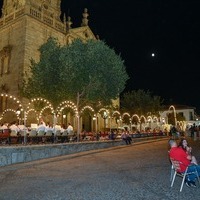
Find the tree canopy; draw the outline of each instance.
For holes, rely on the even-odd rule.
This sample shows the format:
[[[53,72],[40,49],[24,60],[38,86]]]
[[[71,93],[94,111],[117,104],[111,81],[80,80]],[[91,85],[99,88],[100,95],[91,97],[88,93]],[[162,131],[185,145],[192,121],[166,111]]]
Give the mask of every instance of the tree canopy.
[[[23,86],[23,95],[28,98],[39,97],[43,97],[50,101],[53,105],[55,107],[64,100],[71,100],[76,102],[78,106],[87,102],[100,102],[107,105],[111,103],[111,99],[115,99],[119,97],[119,95],[124,89],[128,77],[124,63],[120,56],[115,53],[115,51],[105,44],[105,42],[98,40],[89,40],[85,43],[78,39],[71,44],[62,46],[59,44],[55,38],[49,38],[47,43],[43,44],[39,50],[41,55],[39,62],[35,62],[32,58],[31,63],[31,76],[25,78]]]
[[[151,114],[151,115],[155,114],[154,115],[158,114],[158,112],[162,110],[162,106],[163,100],[158,96],[153,96],[151,92],[149,91],[145,91],[140,89],[136,91],[127,92],[122,95],[121,102],[121,108],[125,111],[131,112],[132,114],[145,115]]]

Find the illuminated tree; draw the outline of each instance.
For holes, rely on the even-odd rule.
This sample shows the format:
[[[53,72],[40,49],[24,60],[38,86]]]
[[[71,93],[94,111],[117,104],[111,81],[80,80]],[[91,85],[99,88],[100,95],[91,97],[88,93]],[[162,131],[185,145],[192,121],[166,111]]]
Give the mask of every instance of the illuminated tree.
[[[60,46],[54,38],[51,38],[39,49],[41,54],[40,60],[38,63],[33,60],[31,62],[31,76],[25,79],[23,87],[23,95],[29,98],[38,97],[42,97],[50,101],[55,108],[61,101],[69,99],[76,102],[78,108],[83,104],[90,102],[96,102],[108,105],[111,103],[111,99],[116,99],[124,89],[128,76],[123,61],[120,56],[116,54],[114,50],[110,48],[102,41],[90,40],[85,43],[80,40],[76,40],[70,45]]]

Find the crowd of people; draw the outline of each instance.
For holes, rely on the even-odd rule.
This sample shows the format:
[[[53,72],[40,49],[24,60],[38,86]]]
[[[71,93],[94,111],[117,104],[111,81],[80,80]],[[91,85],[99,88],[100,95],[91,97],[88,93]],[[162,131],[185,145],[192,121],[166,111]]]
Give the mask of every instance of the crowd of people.
[[[70,135],[74,134],[73,131],[73,126],[69,122],[67,127],[64,125],[55,124],[55,126],[54,126],[49,123],[46,124],[42,119],[39,124],[33,128],[31,127],[26,127],[24,124],[20,125],[15,121],[9,124],[9,123],[4,122],[4,123],[0,125],[0,130],[4,132],[7,131],[9,134],[7,141],[9,144],[13,141],[11,141],[12,137],[17,137],[17,142],[15,143],[23,143],[24,140],[22,138],[26,133],[27,139],[27,141],[30,140],[29,134],[30,134],[32,130],[34,130],[36,134],[34,135],[37,136],[38,136],[38,133],[43,133],[44,137],[48,131],[49,132],[53,133],[51,135],[52,137],[50,138],[53,143],[57,138],[56,139],[56,134],[62,135],[65,132]],[[43,138],[41,137],[41,140],[44,141],[45,137]],[[38,142],[40,138],[38,137],[37,137],[37,140]],[[64,138],[63,136],[62,140]]]

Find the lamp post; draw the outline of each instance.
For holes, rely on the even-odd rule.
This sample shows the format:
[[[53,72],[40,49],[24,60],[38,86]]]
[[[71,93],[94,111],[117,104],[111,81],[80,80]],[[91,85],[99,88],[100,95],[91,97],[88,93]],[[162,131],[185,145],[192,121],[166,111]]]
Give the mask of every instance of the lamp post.
[[[104,132],[106,128],[106,120],[108,116],[106,111],[103,112],[104,125]]]
[[[17,115],[19,120],[18,124],[20,125],[20,117],[21,111],[25,112],[22,114],[24,114],[23,125],[23,129],[24,141],[23,141],[25,146],[26,142],[26,119],[27,115],[26,117],[26,111],[23,109],[20,110],[19,107],[16,112]]]
[[[177,125],[177,120],[175,107],[172,105],[169,107],[169,111],[172,107],[174,114],[174,122],[176,128]]]
[[[65,122],[66,116],[67,115],[63,114],[63,123],[65,126]]]
[[[151,130],[151,119],[149,117],[148,121],[148,125]]]
[[[18,118],[18,124],[20,124],[20,114],[21,112],[19,108],[16,110],[16,114]]]
[[[93,120],[93,129],[97,134],[97,123],[96,125],[97,121],[97,118],[95,114],[94,113]]]
[[[26,143],[26,119],[27,115],[26,117],[26,111],[24,109],[24,131],[23,129],[24,135],[24,146]]]
[[[132,120],[133,119],[129,118],[130,126],[130,130],[132,133]]]

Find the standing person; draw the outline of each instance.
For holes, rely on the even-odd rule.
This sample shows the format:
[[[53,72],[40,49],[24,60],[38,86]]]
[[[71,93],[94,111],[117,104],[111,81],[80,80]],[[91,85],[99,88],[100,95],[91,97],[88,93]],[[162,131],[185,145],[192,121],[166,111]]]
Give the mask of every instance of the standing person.
[[[194,137],[195,127],[196,126],[195,123],[191,126],[190,130],[191,134],[192,139]]]
[[[68,125],[67,130],[68,134],[72,134],[73,132],[73,128],[71,124],[72,123],[68,123]]]
[[[171,139],[169,141],[169,144],[171,148],[169,152],[169,156],[170,158],[178,161],[182,163],[181,165],[180,163],[180,169],[179,171],[180,173],[184,173],[188,167],[187,173],[188,172],[194,172],[196,169],[198,173],[198,176],[200,176],[200,165],[195,165],[191,163],[191,155],[188,155],[182,148],[178,147],[178,146],[175,140]],[[196,187],[196,183],[195,182],[197,178],[195,174],[189,174],[186,178],[186,182],[185,182],[188,187],[193,186],[191,187]]]
[[[68,122],[68,126],[67,129],[66,129],[69,136],[69,140],[71,141],[75,141],[78,140],[79,136],[78,138],[78,134],[77,136],[74,136],[73,127],[70,122],[69,124]]]
[[[191,163],[196,164],[194,165],[198,165],[197,162],[196,158],[194,158],[196,157],[192,155],[192,147],[188,146],[188,143],[186,139],[184,138],[182,138],[178,146],[184,150],[187,154],[191,156]]]

